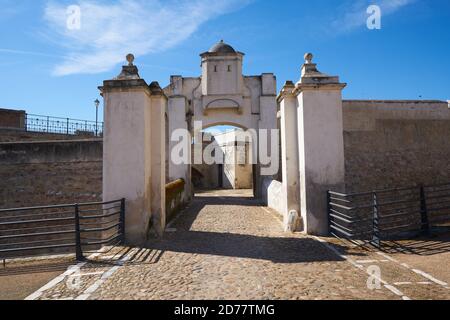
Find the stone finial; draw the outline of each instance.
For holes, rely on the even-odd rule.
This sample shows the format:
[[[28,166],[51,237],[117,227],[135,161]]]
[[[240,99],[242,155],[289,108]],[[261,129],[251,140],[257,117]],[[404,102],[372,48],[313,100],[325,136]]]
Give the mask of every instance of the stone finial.
[[[126,65],[122,66],[122,70],[120,74],[116,77],[115,76],[114,80],[133,80],[140,79],[139,72],[138,74],[138,69],[133,63],[135,58],[133,54],[129,53],[126,57],[127,62],[128,60],[128,65]]]
[[[297,87],[300,85],[318,85],[331,84],[346,85],[344,84],[340,84],[338,76],[331,76],[321,72],[317,68],[317,64],[312,62],[313,58],[313,53],[306,53],[304,56],[305,62],[302,67],[301,72],[301,80],[297,83]]]
[[[128,62],[129,63],[128,66],[133,66],[134,59],[135,59],[134,55],[130,53],[130,55],[129,53],[126,57],[126,59]]]

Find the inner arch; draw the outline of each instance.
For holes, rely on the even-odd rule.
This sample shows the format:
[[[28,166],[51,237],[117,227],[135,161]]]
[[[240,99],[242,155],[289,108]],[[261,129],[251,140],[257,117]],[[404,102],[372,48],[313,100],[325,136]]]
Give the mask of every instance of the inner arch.
[[[244,144],[236,144],[236,133],[248,130],[244,126],[230,122],[217,122],[203,126],[202,135],[209,135],[204,140],[202,146],[203,153],[210,154],[214,157],[217,156],[224,161],[212,164],[193,164],[191,172],[195,193],[199,193],[220,192],[220,190],[236,190],[236,194],[240,194],[249,196],[253,196],[253,166],[250,161],[251,145],[247,142]]]

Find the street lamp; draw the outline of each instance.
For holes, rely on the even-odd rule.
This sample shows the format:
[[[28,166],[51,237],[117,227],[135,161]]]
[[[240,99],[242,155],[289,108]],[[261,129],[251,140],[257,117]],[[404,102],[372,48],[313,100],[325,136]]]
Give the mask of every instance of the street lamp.
[[[95,131],[95,135],[98,136],[98,109],[100,102],[97,98],[94,102],[96,109],[96,120]]]

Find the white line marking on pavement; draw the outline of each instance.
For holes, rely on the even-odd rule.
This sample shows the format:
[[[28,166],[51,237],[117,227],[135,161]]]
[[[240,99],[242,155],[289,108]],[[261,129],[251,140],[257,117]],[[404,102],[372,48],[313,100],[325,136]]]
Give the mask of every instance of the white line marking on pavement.
[[[394,285],[400,285],[398,286],[405,285],[416,285],[414,284],[423,285],[429,285],[433,283],[431,282],[423,281],[421,282],[414,282],[416,283],[410,282],[395,282]]]
[[[70,275],[70,277],[79,277],[90,276],[103,274],[103,272],[93,272],[91,273],[81,273],[73,275]]]
[[[311,237],[315,239],[321,243],[330,250],[343,259],[344,259],[357,268],[366,272],[367,272],[364,267],[363,265],[357,263],[350,258],[345,255],[342,254],[336,249],[332,246],[326,241],[318,237],[314,236]],[[380,283],[382,283],[384,287],[396,295],[401,297],[404,300],[411,300],[408,296],[404,295],[399,289],[391,285],[380,277],[376,277],[376,279],[380,281]],[[374,277],[376,276],[372,275],[370,276]]]
[[[380,252],[375,252],[378,254],[393,262],[394,262],[407,269],[433,282],[446,288],[448,288],[448,284],[445,282],[437,279],[431,275],[421,270],[417,269],[411,267],[405,263],[401,263],[397,260],[391,257],[384,253]]]
[[[43,292],[48,290],[52,288],[64,280],[66,276],[68,276],[74,273],[87,263],[83,262],[81,263],[76,264],[78,265],[71,266],[62,274],[58,276],[42,287],[30,295],[25,298],[25,300],[35,300],[42,296]]]
[[[347,256],[342,254],[336,249],[326,241],[316,236],[311,236],[322,244],[337,255],[351,264],[355,267],[366,272],[365,267],[360,263],[363,262],[359,260],[355,262],[355,261]],[[404,300],[412,300],[407,296],[402,293],[402,292],[379,277],[376,278],[384,285],[384,287],[403,299]],[[398,262],[389,256],[384,254],[380,252],[376,252],[383,256],[386,260],[385,260],[380,260],[384,262],[391,260],[390,261]],[[282,222],[271,212],[264,207],[259,207],[264,210],[264,211],[273,215],[277,221],[279,221],[281,226],[284,227]]]
[[[403,298],[404,296],[402,292],[395,287],[391,285],[387,284],[384,284],[385,287],[392,292],[397,295],[402,297]]]
[[[380,255],[389,260],[396,263],[400,263],[397,260],[386,254],[382,252],[375,252],[379,255]]]
[[[388,260],[356,260],[357,263],[362,264],[370,264],[382,262],[388,262]]]
[[[68,267],[68,269],[63,273],[55,278],[39,289],[25,298],[24,300],[35,300],[41,297],[44,292],[52,288],[64,280],[65,278],[66,277],[71,275],[82,268],[86,263],[87,262],[80,262],[80,263]],[[91,255],[88,259],[92,259],[96,257],[102,253],[104,249],[104,247],[97,252]]]
[[[412,271],[430,280],[431,281],[444,287],[446,287],[449,285],[446,282],[439,280],[435,278],[431,275],[418,269],[412,269]]]
[[[118,265],[115,266],[104,272],[103,273],[100,279],[96,281],[90,286],[80,295],[74,300],[87,300],[90,296],[93,293],[109,278],[120,268],[121,268],[126,261],[130,260],[133,255],[139,250],[138,248],[134,248],[124,257],[120,259],[117,263]]]

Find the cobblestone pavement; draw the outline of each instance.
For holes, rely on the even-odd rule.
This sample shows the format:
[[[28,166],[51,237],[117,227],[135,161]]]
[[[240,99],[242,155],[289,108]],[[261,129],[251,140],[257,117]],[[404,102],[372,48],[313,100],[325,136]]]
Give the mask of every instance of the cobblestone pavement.
[[[282,231],[280,220],[276,213],[241,194],[235,197],[224,197],[225,193],[202,193],[169,227],[164,239],[150,241],[145,248],[112,247],[91,257],[88,261],[71,268],[40,290],[31,295],[29,299],[329,299],[409,299],[449,298],[448,285],[431,280],[419,272],[414,272],[412,267],[407,268],[389,255],[383,256],[376,252],[368,252],[353,248],[344,243],[297,234],[287,234]],[[374,265],[381,267],[381,282],[379,289],[368,289],[367,282],[369,278],[367,268]]]

